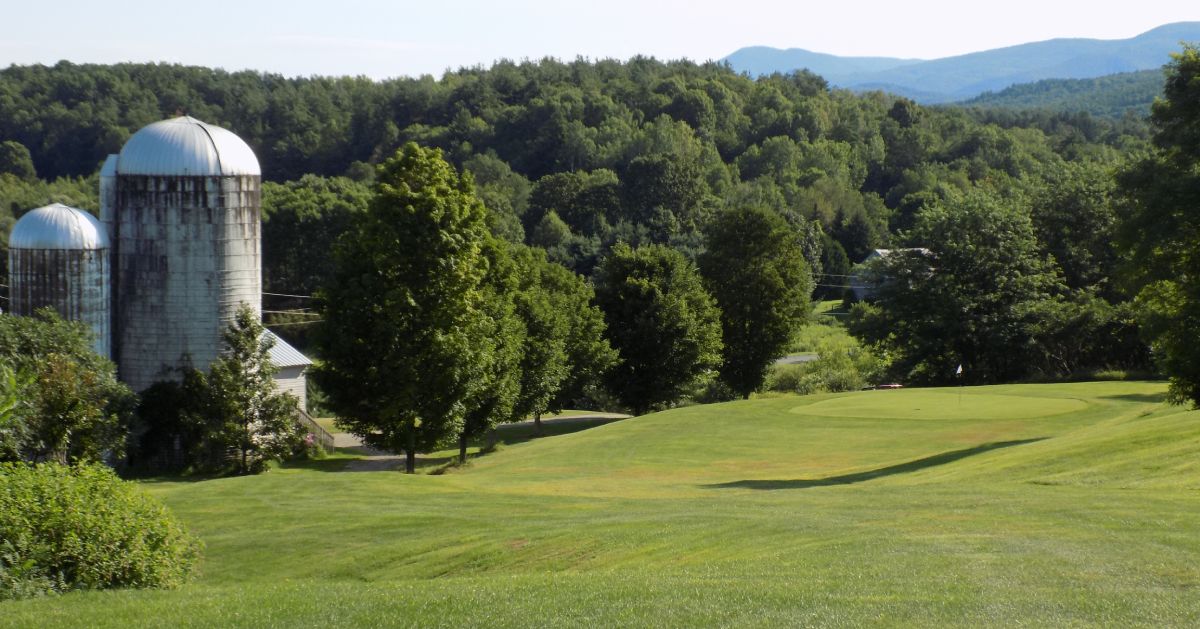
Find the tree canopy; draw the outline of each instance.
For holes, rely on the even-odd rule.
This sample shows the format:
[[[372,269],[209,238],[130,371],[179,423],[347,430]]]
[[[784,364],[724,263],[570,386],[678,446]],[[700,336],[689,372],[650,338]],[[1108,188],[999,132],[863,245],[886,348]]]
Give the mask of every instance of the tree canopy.
[[[1170,378],[1171,397],[1176,401],[1200,405],[1200,344],[1196,340],[1200,330],[1200,243],[1200,127],[1200,47],[1186,46],[1167,67],[1163,98],[1155,101],[1152,111],[1155,151],[1130,165],[1119,178],[1126,201],[1120,232],[1122,246],[1135,262],[1134,281],[1142,287],[1138,296],[1144,329],[1150,339],[1160,365]]]
[[[849,325],[854,335],[883,346],[893,353],[895,374],[907,381],[952,383],[961,364],[963,380],[976,383],[1008,380],[1032,372],[1035,340],[1034,329],[1046,304],[1060,287],[1054,268],[1040,255],[1030,217],[1001,198],[976,191],[926,209],[919,214],[910,237],[912,243],[928,243],[932,246],[896,250],[876,260],[863,280],[874,289],[873,303],[856,305]]]
[[[705,252],[699,257],[699,266],[705,285],[719,307],[723,344],[720,378],[737,394],[745,398],[764,384],[770,365],[784,354],[799,325],[808,319],[813,282],[801,248],[799,234],[773,211],[753,208],[739,208],[719,212],[705,230]]]
[[[601,264],[597,273],[596,302],[604,316],[610,342],[618,354],[616,365],[608,371],[606,380],[612,392],[637,414],[677,401],[702,376],[719,366],[722,346],[719,312],[703,286],[696,268],[678,252],[661,245],[646,245],[635,250],[624,244],[617,244]]]
[[[407,471],[414,472],[416,452],[426,450],[461,430],[466,401],[480,383],[479,369],[489,361],[483,283],[489,265],[482,248],[488,236],[484,206],[475,196],[470,176],[462,176],[442,158],[441,151],[408,144],[379,167],[374,189],[375,194],[366,212],[356,216],[352,227],[335,246],[333,278],[318,293],[318,308],[324,320],[316,337],[323,361],[312,373],[329,397],[329,404],[344,425],[370,445],[407,454]]]
[[[90,331],[83,324],[64,320],[47,307],[31,317],[0,315],[0,455],[8,459],[67,462],[119,460],[124,453],[126,434],[136,398],[128,388],[117,380],[115,364],[93,351]]]

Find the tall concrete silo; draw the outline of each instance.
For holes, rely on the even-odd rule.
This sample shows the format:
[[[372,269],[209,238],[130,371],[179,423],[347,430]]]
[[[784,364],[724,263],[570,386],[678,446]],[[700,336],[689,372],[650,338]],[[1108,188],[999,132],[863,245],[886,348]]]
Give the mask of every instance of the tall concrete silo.
[[[63,318],[84,322],[93,331],[95,352],[110,357],[110,243],[104,226],[87,212],[60,204],[53,204],[29,211],[16,223],[9,237],[9,267],[10,307],[14,314],[27,316],[44,307],[53,307]]]
[[[113,252],[113,351],[120,378],[138,392],[158,380],[178,379],[177,367],[190,366],[206,370],[222,348],[222,333],[243,301],[261,310],[260,167],[252,149],[232,132],[185,116],[150,124],[131,136],[118,155],[109,156],[101,175],[101,218],[108,226]]]

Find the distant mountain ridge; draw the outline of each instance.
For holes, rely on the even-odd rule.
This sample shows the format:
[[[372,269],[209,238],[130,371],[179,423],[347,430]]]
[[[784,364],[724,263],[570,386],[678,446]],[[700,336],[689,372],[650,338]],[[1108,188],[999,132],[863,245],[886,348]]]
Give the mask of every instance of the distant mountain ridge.
[[[988,91],[997,92],[1014,85],[1049,79],[1089,79],[1107,75],[1160,68],[1170,60],[1169,55],[1179,50],[1181,41],[1200,42],[1200,22],[1179,22],[1158,27],[1132,38],[1119,40],[1080,39],[1053,39],[932,60],[920,60],[879,57],[842,57],[798,49],[783,50],[766,47],[743,48],[724,58],[736,71],[757,75],[806,69],[824,77],[834,86],[858,90],[882,90],[905,96],[922,103],[939,103],[968,100]]]

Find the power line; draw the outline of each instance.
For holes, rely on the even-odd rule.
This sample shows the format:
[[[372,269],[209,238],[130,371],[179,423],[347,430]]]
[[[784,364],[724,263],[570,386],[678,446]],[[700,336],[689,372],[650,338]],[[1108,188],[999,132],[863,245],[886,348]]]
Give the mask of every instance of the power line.
[[[311,296],[298,295],[263,292],[262,295],[283,297],[303,299],[315,299],[315,297]]]
[[[309,325],[323,322],[323,320],[307,320],[309,321],[287,322],[264,324],[265,327],[294,326],[298,326]]]

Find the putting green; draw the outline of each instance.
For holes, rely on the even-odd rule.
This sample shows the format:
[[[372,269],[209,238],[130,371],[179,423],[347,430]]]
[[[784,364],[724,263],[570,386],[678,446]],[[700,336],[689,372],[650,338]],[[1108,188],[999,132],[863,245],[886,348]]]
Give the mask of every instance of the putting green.
[[[988,394],[950,390],[927,390],[881,390],[831,398],[792,408],[789,412],[805,415],[832,417],[926,419],[1022,419],[1055,415],[1085,410],[1088,404],[1078,399]]]

